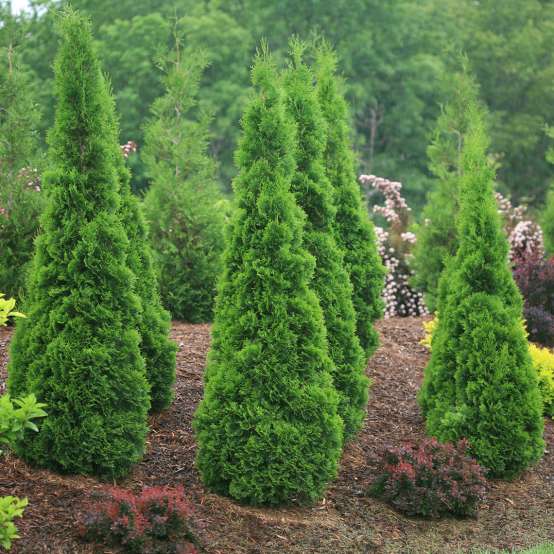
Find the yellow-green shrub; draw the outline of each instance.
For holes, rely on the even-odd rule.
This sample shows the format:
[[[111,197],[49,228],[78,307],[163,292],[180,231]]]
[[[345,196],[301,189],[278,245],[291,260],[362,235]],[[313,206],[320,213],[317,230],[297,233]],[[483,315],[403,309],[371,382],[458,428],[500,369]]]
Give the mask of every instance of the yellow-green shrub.
[[[533,365],[537,372],[539,380],[539,385],[541,393],[543,399],[544,411],[546,415],[554,417],[554,353],[547,348],[543,348],[531,343],[529,343],[529,351],[533,361]]]
[[[543,401],[544,409],[544,413],[549,416],[554,417],[554,353],[547,348],[543,348],[532,343],[529,343],[529,350],[533,364],[539,379],[539,385]],[[431,352],[433,335],[438,323],[438,316],[433,319],[422,323],[425,331],[425,337],[419,342]]]

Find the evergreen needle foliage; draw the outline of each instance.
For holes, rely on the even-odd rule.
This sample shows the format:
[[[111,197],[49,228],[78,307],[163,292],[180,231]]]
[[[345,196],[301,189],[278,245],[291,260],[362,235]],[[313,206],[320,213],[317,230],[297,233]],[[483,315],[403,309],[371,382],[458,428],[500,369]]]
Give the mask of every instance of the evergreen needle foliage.
[[[480,112],[476,106],[470,106],[468,114],[468,129],[461,154],[460,211],[458,225],[458,251],[441,277],[439,304],[440,319],[432,344],[432,356],[427,368],[419,400],[424,413],[428,432],[442,441],[455,441],[463,437],[468,438],[473,456],[496,477],[513,477],[540,458],[544,449],[542,409],[536,374],[533,369],[522,324],[522,301],[508,266],[508,244],[502,230],[493,191],[494,172],[488,162],[486,154],[487,145]]]
[[[142,309],[139,315],[138,330],[141,337],[141,352],[146,364],[146,373],[150,388],[151,409],[155,411],[162,410],[170,405],[174,397],[173,386],[175,381],[176,345],[169,337],[171,321],[168,312],[164,310],[161,304],[157,279],[154,268],[151,247],[149,241],[147,227],[140,202],[132,192],[130,185],[130,174],[125,166],[122,154],[118,152],[119,169],[122,203],[122,218],[129,240],[128,266],[136,277],[135,290],[141,302]]]
[[[61,43],[55,65],[57,104],[55,124],[49,135],[50,168],[43,177],[47,200],[31,276],[29,301],[25,310],[28,317],[18,324],[11,350],[8,387],[13,397],[32,393],[48,406],[48,417],[41,422],[39,434],[26,434],[16,446],[17,452],[30,462],[64,472],[94,474],[114,479],[126,473],[131,465],[140,459],[144,450],[149,404],[149,389],[139,348],[139,335],[136,329],[140,310],[140,300],[133,291],[134,276],[127,265],[129,243],[121,221],[117,158],[117,136],[113,114],[113,105],[95,53],[89,22],[69,9],[60,20]]]
[[[546,249],[549,254],[554,255],[554,189],[548,193],[546,206],[543,214],[542,221],[543,233],[544,231],[545,245]],[[554,155],[553,160],[554,162]]]
[[[334,198],[336,209],[336,240],[343,253],[345,266],[349,274],[353,289],[352,299],[356,315],[357,335],[368,359],[374,353],[378,345],[378,334],[372,325],[383,316],[384,304],[381,296],[384,284],[385,269],[378,251],[374,227],[362,202],[361,193],[356,176],[354,159],[349,136],[350,132],[349,125],[348,108],[342,90],[341,82],[336,74],[337,59],[329,46],[323,43],[317,53],[317,90],[322,111],[327,124],[327,136],[325,150],[325,164],[326,174],[334,190]]]
[[[293,123],[287,118],[281,86],[273,62],[265,51],[256,58],[252,76],[255,93],[244,115],[242,140],[236,156],[239,174],[234,183],[236,205],[229,231],[222,278],[216,307],[212,347],[209,357],[204,398],[195,416],[198,447],[197,463],[206,485],[237,500],[253,504],[307,503],[321,497],[327,484],[336,474],[342,443],[342,423],[337,411],[338,398],[332,383],[323,317],[316,294],[308,288],[314,269],[314,259],[302,246],[303,211],[296,204],[290,186],[294,171],[295,140]]]
[[[33,98],[31,80],[20,64],[14,48],[10,45],[6,48],[0,48],[0,288],[9,297],[22,297],[29,263],[32,258],[34,241],[37,233],[39,216],[43,206],[43,197],[36,177],[35,166],[38,162],[37,147],[38,138],[37,131],[40,115]]]
[[[334,229],[336,211],[333,202],[333,190],[325,172],[324,157],[326,141],[326,125],[320,107],[311,71],[302,60],[303,47],[299,42],[291,41],[290,67],[285,72],[284,79],[287,97],[287,110],[297,127],[296,161],[297,167],[291,186],[298,204],[305,212],[307,216],[304,232],[304,246],[316,261],[313,288],[320,300],[328,335],[329,354],[333,363],[333,380],[340,397],[339,414],[343,418],[345,439],[349,439],[360,429],[363,422],[368,396],[369,381],[365,375],[365,357],[356,333],[356,318],[352,302],[352,287],[344,262],[343,254],[335,242]]]
[[[174,318],[191,322],[205,322],[212,320],[217,278],[221,271],[221,259],[224,241],[223,232],[225,213],[225,204],[215,179],[215,164],[207,152],[211,117],[197,107],[198,84],[206,65],[205,57],[197,52],[181,52],[180,41],[176,37],[176,48],[165,62],[169,67],[165,79],[166,94],[155,101],[152,108],[153,119],[146,128],[143,158],[152,184],[145,198],[145,207],[159,272],[162,301]]]
[[[414,286],[424,291],[426,304],[430,311],[436,311],[439,279],[448,259],[456,254],[458,243],[456,227],[459,205],[459,185],[462,172],[460,164],[462,150],[469,123],[467,116],[477,110],[483,111],[478,99],[478,87],[464,64],[463,70],[451,77],[449,101],[439,116],[432,141],[427,151],[431,171],[436,177],[435,187],[429,194],[422,216],[423,222],[415,231],[417,238],[411,264],[415,274],[413,281]]]

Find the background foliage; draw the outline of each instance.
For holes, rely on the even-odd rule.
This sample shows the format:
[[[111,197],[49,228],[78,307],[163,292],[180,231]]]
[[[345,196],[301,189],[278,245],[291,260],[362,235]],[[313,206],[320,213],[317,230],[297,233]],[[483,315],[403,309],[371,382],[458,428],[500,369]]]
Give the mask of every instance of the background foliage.
[[[203,47],[211,64],[202,79],[202,104],[214,114],[211,126],[215,138],[210,148],[219,161],[219,179],[227,191],[235,171],[231,160],[239,129],[237,123],[247,95],[249,65],[255,46],[264,37],[278,57],[284,56],[291,33],[306,37],[313,33],[324,34],[336,48],[348,84],[347,97],[351,105],[360,170],[397,179],[405,183],[405,196],[418,213],[431,180],[425,154],[426,144],[445,97],[445,85],[461,50],[467,53],[490,115],[491,149],[499,161],[498,179],[504,192],[510,191],[518,201],[526,197],[534,206],[544,200],[552,170],[545,159],[548,146],[545,125],[552,125],[554,63],[551,45],[554,39],[554,4],[548,0],[485,0],[478,3],[468,0],[332,0],[296,2],[292,0],[210,0],[201,3],[194,0],[121,0],[73,0],[72,5],[91,15],[103,60],[115,91],[124,141],[132,139],[142,146],[144,120],[152,101],[163,93],[162,73],[155,70],[159,51],[170,47],[172,25],[177,25],[187,47]],[[52,62],[56,42],[52,27],[54,8],[62,3],[58,0],[31,0],[32,12],[13,19],[7,15],[7,0],[0,0],[0,17],[5,25],[0,30],[0,47],[11,36],[21,43],[23,60],[32,69],[39,84],[39,101],[44,112],[43,131],[53,122],[53,104],[51,96]],[[147,184],[139,157],[134,159],[134,188],[142,188]]]

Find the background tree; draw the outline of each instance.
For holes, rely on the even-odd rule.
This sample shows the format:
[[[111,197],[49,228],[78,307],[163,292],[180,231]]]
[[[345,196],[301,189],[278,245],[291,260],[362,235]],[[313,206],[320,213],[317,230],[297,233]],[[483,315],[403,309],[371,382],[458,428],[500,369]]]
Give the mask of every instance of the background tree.
[[[542,215],[542,225],[544,233],[545,246],[548,253],[554,255],[554,184],[553,184],[547,198],[546,206]],[[547,155],[547,159],[554,165],[554,146],[549,149]],[[548,131],[548,135],[552,138],[554,138],[554,128],[550,128]]]
[[[440,314],[438,326],[432,341],[432,354],[418,399],[425,415],[427,432],[442,441],[454,441],[463,437],[468,438],[473,456],[496,477],[513,477],[540,458],[544,450],[542,406],[536,374],[532,366],[522,322],[522,301],[508,265],[508,243],[502,231],[493,190],[494,174],[486,155],[488,145],[480,111],[470,106],[468,116],[468,129],[461,156],[462,177],[460,191],[460,212],[458,226],[459,248],[442,276],[438,307]]]
[[[353,152],[351,147],[348,108],[342,92],[343,84],[336,74],[337,59],[328,45],[323,44],[317,53],[317,91],[320,104],[327,126],[325,153],[325,164],[326,174],[334,190],[334,202],[336,206],[335,234],[338,246],[343,252],[345,265],[353,287],[352,299],[356,317],[357,335],[368,359],[378,347],[378,334],[372,325],[383,316],[384,304],[381,297],[383,288],[385,271],[378,251],[374,228],[362,203],[361,192],[356,178]]]
[[[304,46],[299,42],[291,40],[289,66],[284,75],[287,110],[297,127],[296,146],[296,171],[291,184],[297,202],[307,215],[304,233],[304,247],[317,260],[312,286],[320,301],[328,336],[329,352],[333,365],[332,377],[339,396],[339,415],[343,418],[345,439],[351,438],[360,428],[364,418],[368,395],[369,382],[364,372],[365,358],[356,333],[356,317],[352,302],[353,289],[344,262],[344,256],[335,239],[335,223],[336,209],[333,203],[333,188],[325,173],[326,124],[319,103],[312,73],[303,60]]]
[[[50,169],[44,175],[47,206],[42,218],[43,230],[38,239],[25,318],[18,326],[11,347],[8,388],[13,397],[31,393],[48,405],[48,418],[41,423],[41,432],[36,436],[25,435],[17,445],[17,452],[27,461],[63,472],[95,474],[111,478],[122,476],[143,454],[147,428],[146,419],[149,406],[149,389],[139,348],[139,336],[136,330],[140,301],[133,291],[134,276],[127,265],[129,243],[121,221],[117,158],[118,140],[113,118],[113,105],[97,59],[88,22],[75,12],[67,11],[59,23],[61,43],[55,66],[57,107],[55,125],[49,136]]]
[[[416,226],[415,233],[417,237],[411,262],[415,274],[412,280],[414,285],[425,292],[425,302],[430,311],[436,310],[439,279],[448,259],[456,253],[458,246],[456,227],[459,205],[459,188],[462,177],[461,156],[466,135],[469,130],[470,118],[476,110],[483,111],[481,117],[485,115],[478,98],[478,86],[465,65],[462,71],[449,78],[449,99],[437,121],[432,140],[427,151],[430,169],[435,177],[434,187],[428,195],[427,203],[422,213],[422,223]]]
[[[236,206],[229,229],[224,272],[221,282],[214,323],[212,347],[208,362],[204,397],[196,413],[195,424],[198,446],[197,463],[205,484],[219,492],[251,504],[275,504],[312,501],[321,496],[329,480],[335,476],[342,443],[342,422],[336,412],[338,399],[331,380],[323,317],[316,295],[309,288],[315,262],[302,245],[303,212],[296,204],[290,186],[294,171],[295,138],[293,126],[286,116],[283,98],[275,67],[265,52],[256,58],[252,76],[255,92],[243,118],[243,135],[237,155],[239,174],[234,183]]]
[[[146,215],[150,223],[152,241],[159,270],[162,300],[175,318],[191,322],[206,322],[212,319],[217,277],[221,270],[221,255],[223,247],[223,228],[226,206],[216,183],[214,161],[208,154],[210,115],[198,106],[197,98],[200,79],[206,64],[204,56],[190,51],[182,52],[181,40],[177,38],[176,49],[168,61],[168,68],[165,81],[166,91],[152,106],[152,119],[146,128],[146,143],[142,155],[152,185],[145,198]]]
[[[33,93],[28,73],[21,66],[12,43],[0,50],[0,288],[10,297],[22,297],[28,265],[32,257],[34,239],[38,229],[38,220],[43,204],[37,167],[40,163],[40,155],[38,151],[38,128],[40,115]]]

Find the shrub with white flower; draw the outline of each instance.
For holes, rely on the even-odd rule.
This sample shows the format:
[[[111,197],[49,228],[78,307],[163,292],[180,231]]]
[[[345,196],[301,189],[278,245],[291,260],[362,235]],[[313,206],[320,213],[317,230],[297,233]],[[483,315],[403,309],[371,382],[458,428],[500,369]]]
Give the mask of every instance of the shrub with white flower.
[[[362,175],[358,178],[362,184],[373,188],[376,193],[383,197],[384,203],[373,206],[374,213],[383,217],[387,224],[387,230],[379,226],[375,227],[379,251],[387,271],[383,293],[385,305],[384,318],[397,316],[403,317],[425,315],[428,311],[424,303],[422,294],[413,288],[409,283],[413,273],[409,266],[409,259],[412,247],[416,241],[416,235],[407,230],[410,223],[410,209],[401,193],[402,183],[371,175]]]
[[[523,205],[513,207],[511,201],[499,193],[495,193],[498,205],[498,211],[503,220],[506,233],[508,237],[510,248],[510,260],[514,266],[531,259],[542,259],[545,253],[543,232],[540,225],[526,217],[527,207]]]

